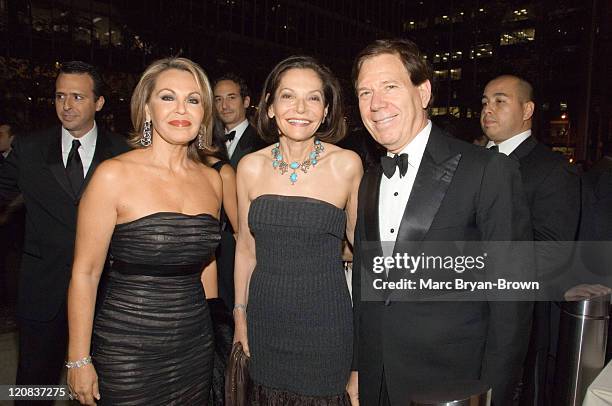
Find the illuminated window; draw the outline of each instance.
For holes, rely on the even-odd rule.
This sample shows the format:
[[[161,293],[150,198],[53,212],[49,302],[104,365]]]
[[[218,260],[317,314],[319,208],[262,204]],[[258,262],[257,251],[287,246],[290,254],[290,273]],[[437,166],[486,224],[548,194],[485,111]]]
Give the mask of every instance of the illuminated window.
[[[470,59],[472,59],[477,58],[475,59],[490,57],[493,55],[493,48],[491,44],[486,43],[484,44],[480,44],[478,45],[470,51]]]
[[[515,30],[510,32],[502,33],[500,37],[500,45],[504,46],[509,45],[532,42],[535,38],[535,28],[524,28],[526,29]]]
[[[450,72],[450,76],[452,80],[460,80],[462,71],[461,68],[457,68],[455,69],[451,69]]]
[[[441,24],[447,24],[451,22],[451,20],[448,15],[444,15],[440,16],[436,16],[434,19],[434,22],[436,25]]]
[[[448,70],[435,70],[434,73],[434,78],[439,80],[444,79],[446,79],[448,76]]]
[[[461,60],[463,55],[461,51],[455,51],[457,52],[453,52],[452,56],[452,60]]]
[[[455,117],[460,118],[460,108],[456,106],[452,106],[450,107],[449,108],[449,114]]]
[[[416,29],[417,27],[415,21],[405,21],[403,25],[404,31],[411,31]]]
[[[519,9],[512,10],[508,12],[505,18],[505,21],[519,21],[526,20],[530,18],[530,15],[529,10],[525,8],[517,8]],[[533,17],[532,13],[531,17]]]
[[[447,112],[447,108],[445,107],[432,107],[431,110],[431,114],[432,116],[445,115]]]

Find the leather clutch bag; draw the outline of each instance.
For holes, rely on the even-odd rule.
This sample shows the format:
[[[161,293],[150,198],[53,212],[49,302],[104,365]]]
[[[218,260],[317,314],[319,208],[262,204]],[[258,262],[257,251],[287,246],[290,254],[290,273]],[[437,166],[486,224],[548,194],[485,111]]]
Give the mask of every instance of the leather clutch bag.
[[[249,359],[243,350],[242,344],[238,342],[233,345],[229,360],[226,368],[225,387],[225,402],[226,406],[247,406],[248,402],[248,393],[251,382],[248,369]]]

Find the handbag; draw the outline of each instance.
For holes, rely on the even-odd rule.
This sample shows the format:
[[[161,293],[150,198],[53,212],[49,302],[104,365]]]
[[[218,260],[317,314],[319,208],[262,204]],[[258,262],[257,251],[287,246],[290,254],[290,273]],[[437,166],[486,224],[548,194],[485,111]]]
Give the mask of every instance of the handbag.
[[[243,350],[242,343],[238,342],[233,345],[232,349],[226,370],[225,385],[225,402],[226,406],[247,406],[248,402],[248,397],[251,381],[248,369],[249,358]]]

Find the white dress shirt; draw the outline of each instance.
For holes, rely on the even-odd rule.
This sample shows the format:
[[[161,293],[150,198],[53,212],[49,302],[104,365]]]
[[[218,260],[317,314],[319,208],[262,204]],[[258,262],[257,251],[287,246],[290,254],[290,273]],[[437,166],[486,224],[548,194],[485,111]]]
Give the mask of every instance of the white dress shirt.
[[[513,136],[510,138],[498,144],[496,144],[492,141],[489,141],[486,146],[487,149],[495,145],[498,145],[499,152],[506,154],[504,155],[509,155],[524,141],[531,136],[531,129],[528,130]]]
[[[229,131],[225,131],[226,134],[232,131],[236,131],[234,139],[231,142],[227,141],[226,142],[227,151],[230,158],[231,158],[236,148],[236,147],[248,126],[250,124],[246,118],[245,120]]]
[[[94,156],[97,139],[97,127],[95,121],[92,129],[83,136],[79,138],[73,137],[68,130],[62,127],[62,155],[64,166],[65,168],[67,164],[68,156],[72,147],[72,141],[77,139],[82,143],[78,150],[82,163],[84,176],[86,176]]]
[[[379,210],[379,224],[380,238],[382,242],[395,242],[407,202],[408,202],[415,180],[430,134],[432,125],[430,120],[428,123],[404,149],[399,153],[404,153],[408,154],[408,169],[405,177],[400,177],[400,172],[398,167],[392,177],[388,179],[383,173],[380,185]],[[383,255],[392,255],[387,248],[393,249],[392,244],[383,244]],[[395,156],[391,152],[387,156]]]

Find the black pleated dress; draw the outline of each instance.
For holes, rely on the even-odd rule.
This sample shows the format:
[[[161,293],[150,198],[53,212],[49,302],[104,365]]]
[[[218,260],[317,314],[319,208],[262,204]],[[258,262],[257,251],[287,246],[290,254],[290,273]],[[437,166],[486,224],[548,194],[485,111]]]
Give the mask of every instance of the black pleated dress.
[[[209,396],[214,348],[213,330],[210,315],[200,277],[203,268],[211,259],[219,240],[219,222],[209,214],[189,215],[178,213],[156,213],[115,227],[110,249],[113,263],[94,323],[92,350],[93,363],[98,374],[102,405],[206,405]]]
[[[263,195],[251,202],[249,214],[249,225],[255,239],[257,264],[250,281],[247,317],[248,335],[251,357],[250,370],[254,385],[250,398],[250,405],[309,405],[350,405],[345,388],[349,376],[352,357],[352,307],[341,259],[341,247],[345,232],[346,219],[344,211],[329,203],[311,198],[291,196]]]

